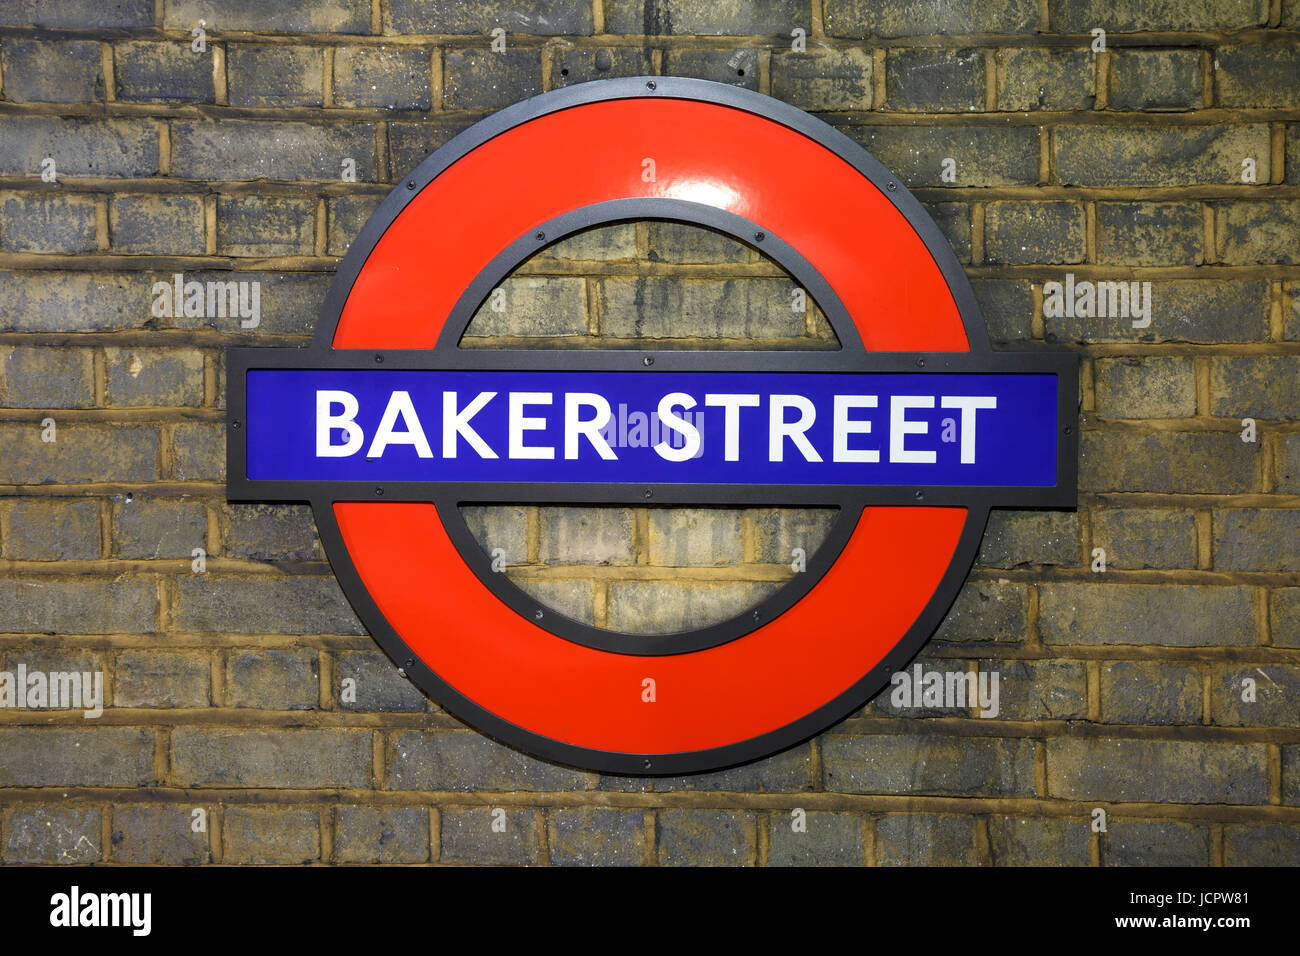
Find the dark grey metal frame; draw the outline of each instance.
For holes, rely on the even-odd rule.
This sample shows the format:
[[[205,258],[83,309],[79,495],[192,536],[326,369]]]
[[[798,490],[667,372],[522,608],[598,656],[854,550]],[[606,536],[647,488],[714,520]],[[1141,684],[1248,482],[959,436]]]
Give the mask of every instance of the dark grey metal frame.
[[[919,202],[878,162],[848,138],[806,113],[760,94],[706,81],[663,78],[634,78],[576,85],[513,105],[465,131],[432,155],[390,193],[354,241],[329,290],[310,348],[228,350],[227,494],[229,501],[310,501],[325,550],[347,597],[380,646],[426,694],[485,733],[550,760],[616,774],[667,774],[708,770],[756,759],[800,742],[861,706],[919,651],[949,610],[973,562],[991,506],[1074,508],[1077,498],[1078,430],[1078,360],[1068,351],[992,352],[978,307],[961,265]],[[812,486],[580,483],[266,482],[247,479],[244,443],[237,438],[246,417],[245,373],[254,368],[367,368],[402,369],[881,372],[957,373],[1038,372],[1056,374],[1059,433],[1056,487]],[[388,227],[424,185],[483,142],[537,116],[587,103],[648,96],[701,100],[744,110],[797,130],[844,158],[888,196],[922,238],[951,289],[971,348],[965,353],[867,353],[847,312],[829,285],[803,256],[764,226],[719,209],[679,200],[627,199],[598,203],[535,226],[504,249],[462,293],[433,349],[418,350],[341,350],[330,346],[345,302],[366,259]],[[951,562],[923,613],[883,661],[840,697],[792,724],[751,740],[703,751],[671,754],[623,754],[577,747],[534,734],[486,711],[445,683],[410,650],[373,604],[347,552],[333,513],[333,503],[352,499],[434,502],[450,537],[471,569],[508,606],[561,638],[609,652],[645,655],[690,653],[741,637],[795,606],[839,557],[865,505],[965,506],[968,516]],[[842,345],[836,351],[760,351],[461,349],[458,342],[479,306],[505,276],[541,248],[591,226],[640,219],[666,219],[713,228],[759,249],[784,267],[821,307]],[[521,503],[833,506],[840,510],[826,540],[808,562],[807,569],[751,611],[707,628],[667,635],[635,635],[595,628],[543,607],[498,572],[463,521],[460,504]]]

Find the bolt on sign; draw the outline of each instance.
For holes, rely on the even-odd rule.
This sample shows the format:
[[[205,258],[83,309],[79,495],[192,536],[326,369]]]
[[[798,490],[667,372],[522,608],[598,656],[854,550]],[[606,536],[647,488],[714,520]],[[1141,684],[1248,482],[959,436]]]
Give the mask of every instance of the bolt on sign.
[[[1074,507],[1077,491],[1077,359],[1067,352],[992,352],[972,290],[956,257],[916,199],[876,160],[825,123],[765,95],[688,79],[632,78],[582,84],[521,102],[475,125],[424,161],[378,208],[341,264],[308,349],[232,349],[229,354],[229,499],[310,501],[326,552],[352,605],[383,649],[422,691],[484,733],[546,759],[609,773],[685,773],[751,761],[806,739],[860,707],[915,655],[947,613],[974,560],[991,506]],[[467,323],[503,278],[538,249],[588,227],[637,219],[673,220],[721,231],[768,254],[820,305],[842,346],[834,351],[473,350],[458,347]],[[546,609],[498,572],[466,526],[461,504],[506,503],[834,506],[839,510],[827,539],[801,574],[750,612],[700,629],[664,635],[617,634]],[[630,448],[608,442],[612,408],[654,410],[662,439]],[[655,159],[656,176],[643,177],[643,158]]]

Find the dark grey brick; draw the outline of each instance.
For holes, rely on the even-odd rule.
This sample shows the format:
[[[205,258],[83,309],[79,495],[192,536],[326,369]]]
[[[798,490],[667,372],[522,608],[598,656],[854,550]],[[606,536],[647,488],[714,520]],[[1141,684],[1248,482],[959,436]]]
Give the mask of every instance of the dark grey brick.
[[[1256,727],[1300,727],[1300,714],[1293,704],[1300,689],[1300,668],[1283,664],[1266,664],[1257,666],[1221,665],[1215,666],[1210,687],[1211,716],[1214,723],[1229,726]],[[1244,700],[1247,678],[1254,683],[1254,700]]]
[[[985,208],[985,259],[989,264],[1080,263],[1085,257],[1086,229],[1084,209],[1081,204],[1067,201],[1033,202],[989,202]]]
[[[1189,279],[1152,280],[1150,300],[1151,326],[1140,330],[1133,329],[1131,316],[1091,317],[1045,316],[1046,341],[1109,342],[1141,341],[1146,342],[1247,342],[1264,340],[1268,334],[1269,299],[1267,282],[1242,280],[1228,281]],[[1124,281],[1108,276],[1093,281]]]
[[[700,78],[757,91],[759,77],[758,50],[754,48],[740,48],[732,50],[687,49],[669,50],[664,61],[666,75]]]
[[[87,576],[71,579],[44,577],[21,579],[12,576],[0,580],[0,633],[73,633],[77,634],[148,633],[153,631],[157,593],[153,582],[127,577],[110,579]]]
[[[404,47],[390,48],[357,47],[336,50],[334,65],[334,95],[336,105],[344,107],[377,107],[390,109],[427,110],[431,108],[431,54],[427,49]]]
[[[802,337],[805,333],[804,314],[792,311],[790,295],[792,283],[785,279],[759,278],[724,280],[701,279],[687,282],[666,278],[609,278],[601,281],[599,294],[602,302],[602,333],[609,336],[643,338],[721,337],[750,338]]]
[[[43,442],[40,437],[43,428],[37,420],[29,424],[0,426],[0,446],[9,449],[12,458],[0,457],[0,482],[20,484],[77,483],[92,481],[148,481],[157,478],[158,429],[151,426],[58,425],[55,442]]]
[[[976,279],[971,284],[993,346],[1012,344],[1018,345],[1032,339],[1032,324],[1034,310],[1032,284],[1024,280]]]
[[[1096,204],[1096,236],[1098,261],[1129,266],[1196,265],[1202,262],[1204,254],[1204,231],[1200,205],[1192,202],[1104,202]]]
[[[1002,49],[996,53],[999,76],[997,96],[997,109],[1009,111],[1056,110],[1087,110],[1093,107],[1095,99],[1095,56],[1087,49]]]
[[[1109,109],[1117,110],[1190,110],[1202,106],[1200,50],[1118,50],[1111,53],[1108,98]]]
[[[553,864],[569,866],[640,866],[644,861],[645,828],[643,811],[593,807],[574,807],[552,811],[549,835],[550,860]]]
[[[1184,741],[1092,738],[1048,738],[1047,743],[1047,788],[1052,797],[1073,800],[1246,804],[1265,804],[1268,798],[1266,745],[1188,742]]]
[[[177,328],[194,329],[212,328],[222,331],[235,331],[241,329],[241,320],[226,307],[227,282],[248,282],[251,307],[252,283],[258,283],[259,322],[256,334],[309,334],[313,329],[331,277],[326,273],[271,273],[227,271],[184,273],[185,283],[198,282],[204,286],[206,311],[207,288],[214,283],[221,284],[213,286],[214,315],[176,317],[164,320]],[[170,285],[175,280],[169,275],[162,280]]]
[[[349,196],[330,199],[328,205],[328,240],[327,251],[329,255],[343,256],[381,202],[381,198],[372,196]]]
[[[523,48],[508,48],[504,53],[494,53],[484,49],[447,51],[443,56],[444,74],[443,106],[452,110],[487,110],[498,109],[541,92],[541,55],[539,50]]]
[[[977,562],[984,567],[1007,568],[1035,565],[1079,566],[1080,550],[1078,520],[1076,513],[1060,511],[1020,511],[997,509],[991,511]]]
[[[337,811],[335,834],[335,854],[338,862],[370,864],[425,863],[430,857],[430,832],[428,811],[423,808],[340,806]]]
[[[153,0],[67,0],[54,5],[38,0],[12,0],[0,9],[0,25],[79,29],[153,27],[155,7]]]
[[[1054,131],[1056,174],[1063,185],[1088,186],[1169,186],[1240,183],[1241,161],[1245,156],[1257,159],[1259,182],[1268,182],[1270,151],[1267,125],[1237,125],[1149,127],[1061,126]]]
[[[223,863],[232,864],[305,864],[321,859],[320,816],[316,810],[288,810],[260,807],[230,807],[223,816],[223,833],[226,846]]]
[[[302,122],[222,119],[218,120],[179,121],[172,123],[172,175],[188,179],[227,181],[256,180],[310,180],[339,181],[344,158],[355,159],[357,180],[375,182],[374,151],[374,125],[364,123],[320,125]],[[0,166],[5,154],[0,150]]]
[[[94,251],[97,247],[94,198],[87,196],[50,196],[27,194],[10,194],[0,204],[0,247],[6,251],[36,253],[73,253]]]
[[[1191,433],[1161,432],[1149,434],[1126,430],[1105,432],[1087,431],[1081,434],[1080,487],[1092,491],[1136,491],[1158,493],[1243,493],[1258,489],[1258,443],[1242,443],[1237,433]]]
[[[1189,509],[1134,509],[1107,509],[1094,511],[1092,523],[1092,546],[1105,548],[1107,569],[1194,568],[1197,560],[1197,536],[1193,512]]]
[[[809,0],[717,0],[711,3],[700,3],[693,0],[661,0],[648,4],[640,0],[606,0],[604,7],[606,32],[619,34],[720,36],[725,35],[777,35],[786,39],[794,27],[810,25]]]
[[[370,32],[370,3],[366,0],[281,0],[273,5],[257,0],[168,0],[163,14],[163,27],[187,31],[201,20],[206,20],[209,30],[295,33],[335,33],[366,34]]]
[[[655,73],[650,51],[644,48],[606,47],[597,49],[587,48],[567,48],[556,52],[551,71],[552,86],[562,87],[597,79],[625,76],[636,76],[649,75]]]
[[[1102,836],[1103,864],[1109,866],[1191,866],[1204,867],[1209,865],[1210,843],[1209,831],[1205,827],[1169,821],[1148,822],[1144,821],[1110,821],[1107,832]]]
[[[1087,824],[1069,819],[995,816],[989,819],[989,830],[992,861],[995,866],[1087,866],[1089,861],[1089,829]]]
[[[894,110],[932,112],[982,110],[985,102],[985,60],[982,50],[953,50],[922,48],[905,48],[889,51],[886,64],[886,105]]]
[[[1215,570],[1300,571],[1300,511],[1275,509],[1260,510],[1235,509],[1215,511],[1213,515],[1213,560]]]
[[[1294,867],[1300,864],[1300,828],[1290,825],[1280,824],[1235,824],[1224,827],[1224,865],[1229,866],[1285,866]]]
[[[0,399],[5,407],[49,409],[72,408],[86,408],[94,405],[93,362],[90,350],[12,347],[0,349]]]
[[[220,197],[217,209],[217,244],[220,254],[235,256],[277,256],[310,255],[314,249],[314,217],[317,205],[315,201],[275,197]]]
[[[743,811],[692,809],[665,809],[657,814],[657,840],[660,865],[681,866],[736,866],[753,865],[756,861],[757,832],[754,814]]]
[[[264,107],[321,106],[323,102],[324,53],[320,50],[307,47],[289,46],[260,47],[240,43],[227,46],[228,99],[231,106]]]
[[[1029,127],[871,126],[845,128],[844,132],[863,146],[910,188],[948,185],[941,180],[944,158],[955,159],[957,186],[1003,186],[1036,184],[1038,180],[1038,133]]]
[[[115,252],[130,254],[176,255],[202,255],[205,251],[204,218],[203,202],[199,197],[167,194],[116,195],[109,200],[109,227],[110,245]]]
[[[137,275],[62,271],[20,273],[0,272],[0,330],[41,332],[139,329],[150,321],[150,281]]]
[[[168,806],[127,805],[113,807],[112,816],[110,859],[115,863],[177,865],[191,865],[211,862],[212,858],[208,843],[209,832],[193,832],[192,806]]]
[[[935,640],[966,643],[1013,643],[1025,640],[1027,624],[1028,593],[1026,587],[1020,584],[1005,584],[977,580],[966,582],[935,636]]]
[[[1085,664],[1079,661],[1034,661],[986,660],[978,663],[979,674],[999,674],[996,719],[1029,721],[1050,720],[1080,720],[1087,716],[1087,679]]]
[[[485,865],[526,865],[535,863],[538,853],[534,810],[484,807],[462,808],[441,811],[441,849],[440,862]],[[505,831],[493,831],[493,824],[504,813]]]
[[[971,219],[969,206],[964,203],[923,203],[927,212],[939,227],[960,261],[969,264],[971,257]]]
[[[398,733],[392,743],[386,788],[442,791],[507,790],[579,790],[588,788],[587,776],[582,773],[538,760],[506,747],[476,733],[465,731],[413,731]]]
[[[842,50],[831,49],[775,53],[771,61],[771,83],[773,96],[807,111],[850,111],[872,109],[874,61],[870,50],[851,48]]]
[[[296,788],[367,788],[371,786],[372,736],[368,731],[319,729],[245,730],[180,727],[172,732],[172,769],[176,784],[180,786],[259,788],[291,787]]]
[[[1104,722],[1140,724],[1200,724],[1203,715],[1202,678],[1199,669],[1191,666],[1142,661],[1103,662],[1100,667],[1100,688],[1101,718]]]
[[[1037,4],[1031,0],[962,0],[941,4],[922,3],[908,0],[827,0],[825,11],[827,29],[832,35],[855,38],[883,36],[887,37],[990,33],[1026,34],[1035,32],[1037,24]]]
[[[131,177],[153,176],[159,172],[159,128],[151,121],[128,119],[100,119],[7,115],[0,119],[0,174],[26,176],[40,172],[42,159],[55,158],[58,176]]]
[[[299,575],[247,578],[227,577],[210,573],[176,578],[177,598],[174,626],[183,630],[236,633],[331,634],[357,634],[364,633],[333,576]]]
[[[176,454],[174,477],[179,480],[198,480],[221,481],[225,476],[225,426],[220,424],[194,423],[178,425],[173,431],[173,442]]]
[[[3,70],[5,99],[14,102],[80,103],[101,101],[105,97],[99,44],[92,41],[71,41],[57,42],[8,37],[0,45],[0,66]]]
[[[824,785],[829,790],[848,793],[894,793],[980,796],[1032,796],[1034,791],[1033,744],[1031,740],[946,736],[935,734],[903,734],[863,735],[829,734],[821,738]]]
[[[256,708],[267,710],[299,710],[319,708],[320,682],[318,653],[312,648],[259,648],[255,650],[231,652],[227,662],[226,677],[226,696],[230,706]]]
[[[100,557],[100,533],[97,503],[91,500],[45,499],[17,499],[10,505],[3,551],[4,558],[34,561],[49,561],[91,559]]]
[[[202,503],[180,499],[155,499],[133,496],[130,502],[116,495],[112,508],[114,538],[117,556],[131,559],[190,558],[194,548],[206,548],[207,519],[206,510]]]
[[[1216,105],[1227,107],[1294,107],[1300,104],[1300,52],[1294,43],[1284,41],[1265,45],[1222,45],[1215,48],[1213,61],[1216,98]],[[1300,24],[1300,18],[1295,15],[1296,8],[1291,6],[1292,27]]]
[[[4,844],[3,858],[9,864],[84,864],[98,862],[101,857],[101,813],[98,809],[63,806],[26,806],[18,805],[7,814],[3,824]]]
[[[875,842],[878,861],[881,866],[907,865],[912,866],[946,866],[975,865],[977,858],[974,818],[946,816],[927,813],[909,813],[905,814],[888,814],[877,821]]]
[[[396,33],[433,34],[488,34],[492,28],[501,27],[509,34],[515,33],[548,36],[590,35],[593,30],[591,5],[581,0],[555,0],[551,3],[540,0],[477,0],[472,5],[455,0],[391,0],[386,6],[388,24]]]
[[[127,42],[116,44],[114,51],[114,65],[118,99],[130,102],[171,103],[214,103],[213,56],[210,46],[208,52],[193,52],[188,41],[166,42]]]
[[[789,813],[773,812],[768,825],[769,839],[768,866],[855,866],[863,864],[863,845],[862,818],[851,813],[811,811],[806,813],[804,820],[805,830],[797,833],[792,827],[793,819]]]
[[[1196,387],[1193,359],[1182,357],[1145,356],[1119,359],[1097,359],[1094,366],[1097,412],[1102,418],[1121,419],[1178,418],[1196,415]]]
[[[1039,624],[1042,640],[1048,643],[1103,645],[1110,644],[1195,647],[1208,646],[1249,646],[1255,643],[1254,599],[1251,587],[1123,584],[1108,583],[1082,584],[1060,582],[1039,585]]]
[[[227,525],[226,552],[229,556],[259,561],[306,561],[321,558],[320,549],[317,541],[315,525],[310,507],[301,505],[233,504],[226,508]]]
[[[58,787],[97,786],[116,787],[149,786],[155,783],[153,768],[154,732],[145,729],[99,726],[92,729],[28,728],[0,728],[0,748],[6,756],[0,767],[0,787]]]
[[[1215,211],[1216,243],[1221,261],[1231,265],[1272,264],[1300,264],[1300,242],[1293,225],[1300,216],[1300,201],[1273,200],[1268,202],[1224,202],[1211,204]]]
[[[107,375],[106,390],[107,404],[114,406],[198,407],[204,402],[204,354],[198,351],[177,349],[129,349],[109,348],[104,351]]]
[[[208,707],[211,703],[211,666],[208,656],[165,652],[149,648],[143,651],[125,651],[117,656],[114,668],[113,703],[119,707],[149,707],[168,708]]]
[[[395,182],[417,167],[419,163],[436,149],[451,140],[454,136],[469,126],[469,120],[439,119],[433,121],[416,123],[406,122],[395,122],[388,124],[389,164]]]

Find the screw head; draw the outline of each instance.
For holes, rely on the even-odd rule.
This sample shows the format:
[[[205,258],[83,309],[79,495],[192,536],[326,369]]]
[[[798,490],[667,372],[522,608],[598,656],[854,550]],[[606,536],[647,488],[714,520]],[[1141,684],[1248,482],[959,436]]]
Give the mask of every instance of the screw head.
[[[892,191],[896,191],[897,187],[897,183],[892,181],[887,183],[887,189],[892,192]]]
[[[384,358],[382,354],[377,354],[373,357],[376,364],[381,364],[384,362]]]
[[[754,236],[756,242],[762,242],[765,238],[765,232],[757,232]]]
[[[239,420],[231,421],[231,428],[238,430],[241,426]]]
[[[374,492],[376,496],[381,496],[385,493],[382,487],[376,487]]]
[[[413,190],[416,188],[416,184],[414,180],[408,180],[406,183],[406,188],[409,190]]]
[[[543,610],[537,609],[534,613],[534,618],[537,620],[542,620],[544,616]]]
[[[646,86],[647,89],[652,91],[656,89],[657,85],[655,81],[647,81]]]
[[[538,241],[544,241],[546,237],[545,233],[539,230],[535,235],[535,239]]]
[[[653,493],[651,489],[646,489],[643,494],[643,498],[647,499],[651,498]]]
[[[648,355],[643,357],[643,365],[648,367],[653,366],[655,362],[655,357]]]
[[[925,367],[926,363],[924,357],[919,357],[916,361],[916,365],[921,368]]]

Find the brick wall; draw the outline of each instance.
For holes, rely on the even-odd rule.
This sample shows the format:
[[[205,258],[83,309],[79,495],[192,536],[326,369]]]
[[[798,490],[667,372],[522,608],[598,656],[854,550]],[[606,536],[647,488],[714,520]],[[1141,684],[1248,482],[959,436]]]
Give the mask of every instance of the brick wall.
[[[899,863],[1300,863],[1300,169],[1300,2],[1286,0],[904,2],[900,0],[582,0],[458,3],[447,0],[17,0],[0,10],[0,669],[102,671],[107,705],[97,720],[73,710],[0,709],[0,859],[6,862]],[[819,114],[872,151],[925,202],[967,267],[997,344],[1067,343],[1083,358],[1081,501],[1076,513],[995,512],[975,572],[921,663],[928,669],[1000,673],[1000,713],[894,707],[886,693],[820,738],[752,766],[680,780],[608,778],[527,759],[468,730],[409,686],[359,626],[329,571],[306,507],[230,506],[224,502],[224,348],[306,343],[336,262],[394,180],[465,125],[525,96],[591,78],[644,73],[699,76],[753,88]],[[502,547],[511,577],[542,600],[597,625],[651,631],[713,620],[747,606],[787,577],[792,547],[816,548],[828,516],[789,509],[568,509],[522,505],[468,515],[485,548]],[[578,238],[539,254],[503,285],[500,311],[485,305],[464,344],[735,346],[745,341],[814,348],[834,343],[817,311],[792,312],[789,280],[756,253],[700,231],[641,223]],[[260,282],[258,324],[158,309],[153,284],[185,279]],[[1054,313],[1050,290],[1070,273],[1076,282],[1150,281],[1151,323]],[[489,31],[506,30],[506,51],[491,52]]]

